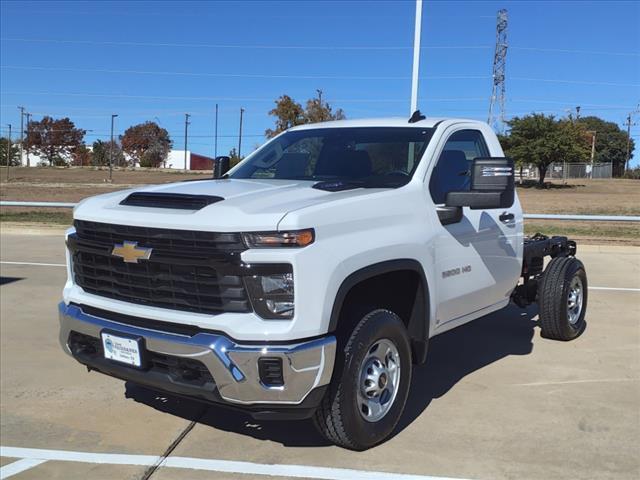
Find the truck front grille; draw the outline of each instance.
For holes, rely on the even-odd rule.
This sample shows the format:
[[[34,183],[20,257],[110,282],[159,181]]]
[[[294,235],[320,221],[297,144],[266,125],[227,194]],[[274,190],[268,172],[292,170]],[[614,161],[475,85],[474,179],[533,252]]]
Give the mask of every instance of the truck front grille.
[[[68,238],[68,244],[73,260],[73,270],[75,283],[88,293],[129,302],[176,310],[208,314],[216,314],[226,312],[249,312],[251,308],[244,286],[240,254],[245,249],[240,234],[162,229],[116,225],[75,220],[76,233]],[[114,245],[135,241],[138,247],[153,249],[148,260],[140,260],[136,263],[127,263],[122,258],[112,255]]]

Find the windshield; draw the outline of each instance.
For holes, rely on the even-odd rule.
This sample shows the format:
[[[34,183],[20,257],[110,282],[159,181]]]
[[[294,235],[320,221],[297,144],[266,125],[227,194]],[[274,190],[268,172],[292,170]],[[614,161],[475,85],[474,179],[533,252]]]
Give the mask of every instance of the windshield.
[[[274,139],[263,148],[246,159],[230,174],[230,178],[243,179],[273,179],[341,182],[364,187],[393,188],[406,184],[411,178],[433,134],[433,129],[410,127],[358,127],[354,128],[324,128],[290,131]]]

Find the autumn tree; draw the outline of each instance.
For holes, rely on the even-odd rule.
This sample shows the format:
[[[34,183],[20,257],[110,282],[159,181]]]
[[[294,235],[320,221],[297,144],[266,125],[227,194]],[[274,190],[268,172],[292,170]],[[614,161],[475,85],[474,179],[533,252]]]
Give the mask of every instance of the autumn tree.
[[[167,130],[161,127],[154,122],[146,122],[128,128],[120,138],[123,151],[135,162],[144,167],[158,167],[165,161],[172,146],[172,142],[170,138]]]
[[[92,145],[93,153],[92,164],[96,166],[105,166],[109,165],[109,160],[112,152],[113,166],[125,165],[125,158],[120,144],[116,141],[108,141],[96,140]]]
[[[276,107],[269,112],[269,115],[274,116],[276,121],[275,128],[266,130],[265,134],[269,139],[288,129],[297,125],[335,120],[341,120],[346,118],[342,109],[339,109],[334,112],[329,102],[323,101],[319,92],[318,97],[310,99],[306,102],[306,108],[303,108],[301,104],[295,101],[289,95],[283,95],[275,101]]]
[[[502,139],[503,147],[507,155],[519,162],[536,164],[539,174],[539,185],[543,185],[549,165],[554,162],[569,162],[584,161],[588,159],[590,154],[590,148],[589,135],[581,124],[568,120],[558,120],[552,115],[532,114],[522,117],[515,117],[507,122],[510,130],[506,138]]]
[[[319,92],[318,98],[308,99],[304,115],[305,119],[305,123],[316,123],[335,120],[342,120],[346,118],[342,109],[337,109],[335,113],[332,110],[331,105],[327,102],[323,101]]]
[[[92,152],[86,145],[82,144],[82,145],[78,146],[72,154],[72,165],[77,166],[90,166],[92,163]]]
[[[606,121],[596,116],[582,117],[576,122],[583,126],[587,131],[595,133],[595,163],[611,162],[612,164],[614,175],[621,176],[624,172],[627,159],[627,143],[628,139],[626,131],[620,128],[618,124]],[[633,152],[635,145],[633,139],[631,139],[630,151]]]
[[[19,150],[19,144],[17,143],[11,142],[11,151],[9,151],[9,139],[5,137],[0,137],[0,165],[6,166],[8,158],[10,162],[9,165],[14,166],[20,165]]]
[[[30,122],[27,130],[27,134],[24,141],[26,147],[48,161],[49,165],[65,165],[73,159],[73,154],[83,143],[83,139],[86,131],[81,129],[76,128],[74,123],[67,117],[60,119],[54,119],[48,116],[44,116],[41,121],[34,121]]]
[[[265,134],[269,139],[288,129],[294,126],[306,123],[304,115],[304,110],[302,106],[287,95],[283,95],[275,101],[276,107],[269,112],[269,115],[276,117],[275,129],[266,129]]]

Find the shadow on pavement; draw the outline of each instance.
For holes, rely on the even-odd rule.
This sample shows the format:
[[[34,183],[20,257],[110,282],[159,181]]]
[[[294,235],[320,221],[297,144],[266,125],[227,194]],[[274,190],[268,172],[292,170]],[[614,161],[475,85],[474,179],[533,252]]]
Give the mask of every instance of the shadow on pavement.
[[[12,277],[0,276],[0,286],[15,282],[22,280],[23,280],[23,278],[17,277]]]
[[[537,313],[534,306],[525,311],[511,305],[505,309],[435,337],[430,342],[427,363],[414,369],[410,394],[402,417],[394,433],[396,435],[409,425],[427,409],[432,399],[442,397],[459,381],[467,375],[509,355],[527,355],[533,351],[532,339],[536,322],[532,320]],[[166,393],[155,391],[127,381],[126,386],[126,397],[166,413],[221,430],[250,436],[257,439],[275,441],[285,446],[302,447],[331,445],[316,432],[310,420],[298,421],[268,421],[256,420],[242,411],[206,404]]]

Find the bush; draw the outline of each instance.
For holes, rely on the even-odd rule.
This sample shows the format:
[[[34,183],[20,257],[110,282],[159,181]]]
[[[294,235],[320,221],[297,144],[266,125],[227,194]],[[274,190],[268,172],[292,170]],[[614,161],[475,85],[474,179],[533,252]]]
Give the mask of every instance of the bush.
[[[623,175],[622,178],[640,180],[640,166],[636,167],[626,171]]]

